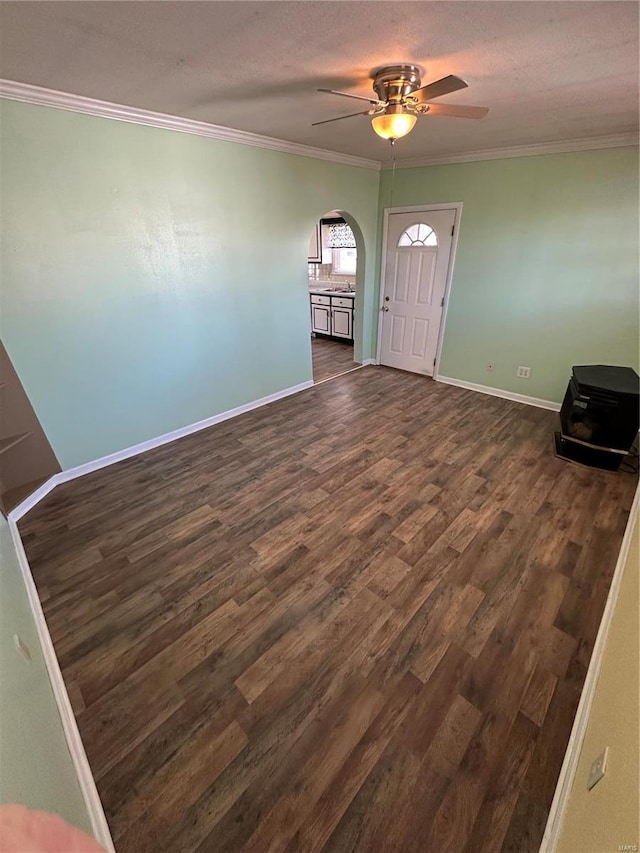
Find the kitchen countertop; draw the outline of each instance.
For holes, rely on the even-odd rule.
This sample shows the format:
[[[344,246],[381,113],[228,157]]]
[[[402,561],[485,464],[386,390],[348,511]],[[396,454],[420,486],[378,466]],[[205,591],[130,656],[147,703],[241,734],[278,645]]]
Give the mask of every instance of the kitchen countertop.
[[[330,288],[324,287],[317,287],[309,286],[309,293],[318,295],[327,296],[346,297],[355,299],[355,291],[341,290],[336,290],[334,286]]]

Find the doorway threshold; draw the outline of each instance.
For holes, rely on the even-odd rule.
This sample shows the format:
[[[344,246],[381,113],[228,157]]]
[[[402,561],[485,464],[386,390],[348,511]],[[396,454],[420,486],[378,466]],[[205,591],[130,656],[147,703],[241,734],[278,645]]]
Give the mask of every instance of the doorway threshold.
[[[329,377],[324,378],[319,380],[314,380],[314,387],[318,385],[322,384],[341,377],[361,369],[367,365],[360,364],[354,366],[354,367]]]

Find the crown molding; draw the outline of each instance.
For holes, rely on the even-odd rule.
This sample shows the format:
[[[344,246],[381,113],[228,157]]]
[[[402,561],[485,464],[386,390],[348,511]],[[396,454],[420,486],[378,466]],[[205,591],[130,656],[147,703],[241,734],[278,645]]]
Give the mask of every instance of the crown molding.
[[[0,97],[25,103],[55,108],[152,127],[170,130],[271,150],[352,166],[380,171],[382,164],[378,161],[340,153],[204,122],[105,101],[0,78]]]
[[[152,127],[170,130],[312,158],[340,164],[376,170],[391,168],[391,164],[274,138],[236,129],[73,94],[15,81],[0,79],[0,98],[60,109]],[[638,146],[639,135],[633,132],[620,134],[538,143],[527,145],[481,150],[457,154],[408,158],[396,161],[396,168],[410,168],[500,159],[621,147]]]
[[[621,134],[537,143],[526,145],[481,150],[459,154],[410,158],[397,161],[396,168],[412,168],[428,166],[471,162],[496,159],[502,159],[611,148],[637,146],[639,142],[639,133],[632,132]],[[385,170],[393,168],[390,163],[384,163],[381,167]]]

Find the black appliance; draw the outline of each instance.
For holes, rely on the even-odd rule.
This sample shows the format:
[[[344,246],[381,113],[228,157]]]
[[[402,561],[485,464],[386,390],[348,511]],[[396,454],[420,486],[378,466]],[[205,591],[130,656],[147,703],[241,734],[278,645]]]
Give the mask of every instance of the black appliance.
[[[617,470],[635,441],[640,423],[640,378],[634,370],[628,367],[600,365],[587,365],[572,367],[572,375],[560,410],[561,432],[555,432],[556,452],[558,456],[583,464],[609,470]]]

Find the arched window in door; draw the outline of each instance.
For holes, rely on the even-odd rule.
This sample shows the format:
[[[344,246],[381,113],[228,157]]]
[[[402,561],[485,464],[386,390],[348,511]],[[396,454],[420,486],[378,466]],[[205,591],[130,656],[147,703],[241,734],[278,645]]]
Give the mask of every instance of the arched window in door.
[[[397,245],[400,247],[436,247],[438,244],[437,237],[433,229],[425,223],[418,223],[411,226],[404,231],[400,237]]]

